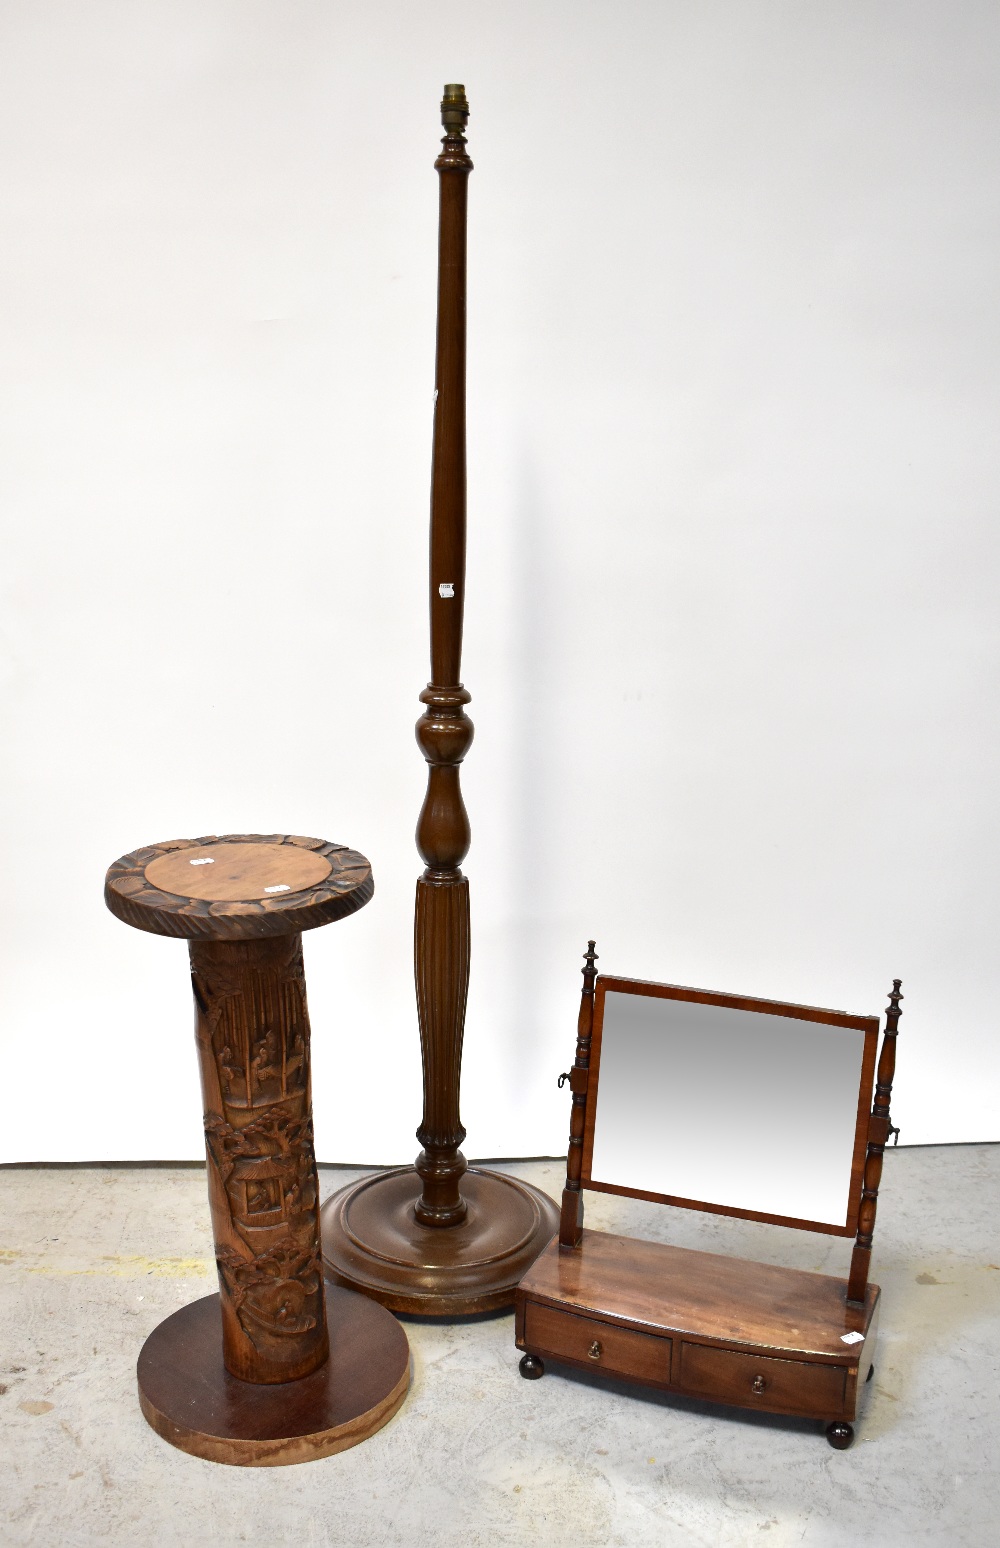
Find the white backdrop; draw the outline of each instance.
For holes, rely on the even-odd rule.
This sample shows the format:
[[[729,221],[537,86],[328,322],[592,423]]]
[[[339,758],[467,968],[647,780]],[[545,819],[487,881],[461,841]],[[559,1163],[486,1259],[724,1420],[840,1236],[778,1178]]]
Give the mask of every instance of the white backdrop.
[[[199,1157],[203,1145],[185,947],[127,929],[103,910],[105,866],[138,843],[216,831],[296,831],[349,842],[373,859],[377,896],[359,916],[306,937],[319,1157],[386,1163],[414,1155],[421,1081],[410,963],[416,822],[426,773],[411,733],[427,671],[425,577],[433,360],[438,104],[443,81],[464,80],[471,100],[469,581],[465,668],[478,735],[465,767],[474,930],[463,1100],[470,1156],[556,1153],[564,1147],[569,1103],[554,1081],[572,1058],[581,953],[593,934],[606,971],[877,1012],[894,974],[905,979],[895,1113],[906,1143],[997,1139],[997,555],[1000,10],[991,0],[732,0],[721,4],[474,0],[458,9],[403,0],[6,1],[0,12],[0,505],[3,511],[3,973],[4,1160]],[[809,1093],[787,1118],[791,1144],[808,1137]]]

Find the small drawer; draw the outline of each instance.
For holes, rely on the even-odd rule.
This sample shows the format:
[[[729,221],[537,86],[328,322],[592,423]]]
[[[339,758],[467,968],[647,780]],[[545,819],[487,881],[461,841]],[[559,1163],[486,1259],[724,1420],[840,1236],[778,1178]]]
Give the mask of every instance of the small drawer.
[[[846,1378],[846,1368],[741,1353],[683,1342],[681,1346],[679,1385],[687,1392],[746,1407],[758,1406],[766,1410],[800,1413],[831,1419],[840,1415],[844,1405]]]
[[[666,1384],[670,1378],[671,1339],[620,1327],[573,1313],[530,1302],[525,1306],[524,1343],[533,1352],[550,1355],[627,1378]]]

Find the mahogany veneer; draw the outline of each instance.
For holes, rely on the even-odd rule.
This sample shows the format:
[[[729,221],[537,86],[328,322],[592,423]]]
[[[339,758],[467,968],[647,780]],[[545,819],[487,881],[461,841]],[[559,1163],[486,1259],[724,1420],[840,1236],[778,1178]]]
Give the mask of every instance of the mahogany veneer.
[[[597,977],[595,941],[589,941],[585,961],[574,1065],[559,1079],[572,1093],[569,1146],[559,1234],[525,1275],[517,1289],[515,1331],[522,1377],[541,1378],[546,1358],[699,1398],[824,1420],[830,1445],[845,1450],[852,1442],[859,1383],[872,1373],[880,1293],[868,1278],[883,1153],[893,1127],[890,1114],[902,981],[893,980],[877,1072],[873,1071],[878,1021],[813,1008],[747,999],[672,986]],[[854,1152],[843,1227],[674,1198],[639,1188],[594,1182],[589,1172],[599,1108],[601,1037],[595,1034],[595,1003],[611,990],[724,1006],[750,1015],[765,1009],[807,1022],[853,1027],[864,1032]],[[616,1193],[841,1234],[856,1233],[849,1278],[843,1279],[583,1229],[583,1189],[589,1185]],[[677,1090],[671,1099],[688,1100],[691,1094]],[[874,1073],[874,1096],[867,1111]]]
[[[553,1241],[522,1280],[517,1292],[515,1338],[532,1360],[525,1375],[539,1375],[544,1358],[691,1396],[774,1412],[849,1424],[855,1417],[858,1389],[873,1365],[880,1290],[868,1284],[863,1307],[849,1304],[843,1279],[584,1229],[579,1246],[568,1250]],[[863,1342],[844,1344],[843,1335],[860,1334]]]

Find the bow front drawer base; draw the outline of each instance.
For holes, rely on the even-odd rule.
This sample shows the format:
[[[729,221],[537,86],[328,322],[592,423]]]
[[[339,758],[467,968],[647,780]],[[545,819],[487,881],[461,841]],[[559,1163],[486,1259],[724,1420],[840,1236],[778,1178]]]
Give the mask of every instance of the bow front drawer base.
[[[814,1418],[826,1422],[831,1445],[849,1444],[859,1391],[873,1366],[880,1290],[869,1285],[864,1306],[847,1301],[847,1280],[586,1230],[578,1247],[562,1249],[555,1238],[517,1287],[515,1334],[524,1377],[540,1377],[549,1360],[696,1398],[768,1412]]]

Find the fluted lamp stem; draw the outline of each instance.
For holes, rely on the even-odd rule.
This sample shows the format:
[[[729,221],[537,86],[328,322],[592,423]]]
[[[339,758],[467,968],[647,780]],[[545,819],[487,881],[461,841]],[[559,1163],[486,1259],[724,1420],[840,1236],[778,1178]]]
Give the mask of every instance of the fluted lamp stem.
[[[437,162],[440,204],[437,333],[429,572],[431,682],[420,696],[426,708],[416,727],[417,740],[428,764],[428,785],[416,832],[416,843],[427,868],[417,882],[414,941],[415,979],[423,1065],[423,1116],[416,1135],[423,1148],[415,1164],[423,1186],[414,1211],[421,1224],[445,1227],[461,1223],[468,1209],[458,1187],[467,1164],[459,1148],[466,1134],[460,1118],[460,1072],[470,964],[469,886],[460,868],[470,844],[470,827],[460,788],[460,766],[473,740],[473,725],[464,712],[470,696],[460,681],[465,579],[466,517],[465,417],[466,331],[466,244],[468,176],[472,169],[463,131],[470,115],[463,85],[447,85],[442,103],[443,143]]]
[[[460,1081],[470,962],[469,883],[460,869],[470,845],[470,829],[460,787],[460,767],[473,739],[473,727],[464,710],[471,697],[460,680],[465,591],[466,507],[465,397],[466,329],[466,239],[468,176],[472,169],[463,133],[470,113],[463,85],[447,85],[441,107],[445,136],[436,163],[440,200],[436,376],[430,524],[429,584],[431,680],[420,696],[424,709],[415,731],[428,767],[427,789],[415,837],[425,868],[416,885],[414,944],[415,983],[423,1068],[423,1112],[417,1136],[422,1148],[414,1166],[368,1176],[332,1195],[321,1211],[326,1272],[338,1282],[360,1289],[397,1312],[466,1315],[512,1304],[518,1281],[556,1231],[559,1214],[549,1196],[513,1175],[467,1164],[460,1148],[466,1132],[460,1118]]]

